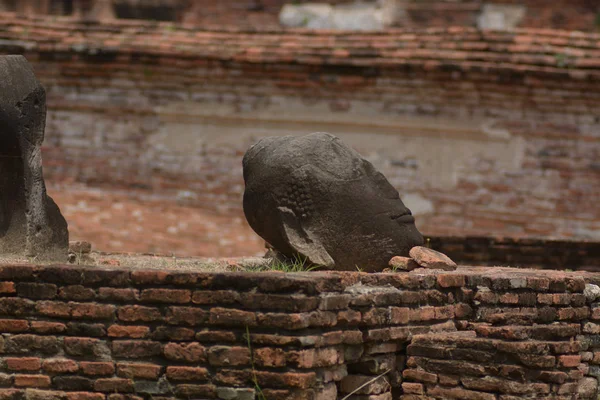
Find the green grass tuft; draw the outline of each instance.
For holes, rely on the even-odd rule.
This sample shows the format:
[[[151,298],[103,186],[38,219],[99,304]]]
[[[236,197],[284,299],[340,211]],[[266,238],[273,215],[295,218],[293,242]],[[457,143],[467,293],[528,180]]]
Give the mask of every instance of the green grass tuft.
[[[256,272],[276,271],[288,273],[306,272],[315,270],[320,266],[311,264],[307,262],[307,258],[296,254],[293,258],[289,259],[275,259],[269,264],[252,269],[251,271]]]

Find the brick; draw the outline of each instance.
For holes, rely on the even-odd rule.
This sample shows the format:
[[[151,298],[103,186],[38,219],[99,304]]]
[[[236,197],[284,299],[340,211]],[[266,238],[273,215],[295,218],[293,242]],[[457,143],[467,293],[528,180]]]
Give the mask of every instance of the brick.
[[[166,375],[169,380],[178,381],[203,381],[208,379],[208,371],[206,368],[192,367],[181,367],[169,366],[166,370]]]
[[[145,341],[121,340],[123,341],[116,341],[112,343],[112,351],[115,356],[123,358],[146,358],[156,356],[162,353],[162,347],[159,342]]]
[[[80,364],[81,370],[84,375],[93,376],[100,376],[113,375],[115,371],[115,365],[111,362],[81,362]]]
[[[299,314],[297,313],[292,314],[276,313],[258,313],[257,319],[259,326],[292,330],[297,330],[306,328],[310,326],[310,314],[304,313]]]
[[[71,308],[69,304],[63,302],[53,301],[41,301],[36,304],[36,312],[41,315],[49,317],[60,318],[69,318],[71,315]]]
[[[302,373],[294,372],[278,373],[262,371],[257,371],[255,375],[258,383],[261,387],[280,388],[293,388],[306,389],[314,386],[316,382],[316,374],[313,372]]]
[[[424,388],[422,384],[418,383],[403,382],[402,385],[403,392],[406,394],[417,394],[421,395],[424,394]]]
[[[42,367],[45,372],[50,373],[56,374],[69,373],[76,373],[79,369],[77,362],[67,359],[47,359],[43,361]]]
[[[86,286],[100,286],[117,287],[130,286],[130,272],[126,270],[107,269],[97,268],[85,268],[82,272],[83,278],[82,283]]]
[[[246,347],[213,346],[208,351],[208,360],[211,366],[240,366],[249,365],[251,360],[250,357],[250,350]]]
[[[409,313],[409,318],[411,322],[417,322],[435,320],[435,308],[430,306],[425,306],[417,309],[411,309]]]
[[[253,380],[253,376],[250,370],[246,369],[231,369],[219,368],[214,376],[213,381],[219,385],[229,387],[244,386],[250,383],[251,384]]]
[[[436,398],[449,399],[476,400],[496,400],[496,395],[489,393],[478,392],[464,389],[460,388],[445,388],[438,386],[430,388],[427,389],[427,395],[432,396]]]
[[[357,326],[361,321],[362,316],[360,312],[353,310],[346,310],[338,312],[337,317],[338,326],[339,325]]]
[[[5,333],[20,333],[25,332],[29,330],[29,323],[27,320],[7,319],[0,319],[0,332]]]
[[[284,367],[286,364],[286,353],[283,349],[277,348],[259,348],[254,350],[253,358],[256,365],[264,367]]]
[[[60,290],[58,295],[61,299],[77,301],[85,301],[92,300],[97,296],[94,290],[90,288],[87,288],[81,285],[72,285],[70,286],[62,287]]]
[[[111,353],[105,341],[88,338],[74,338],[66,337],[64,340],[64,344],[65,352],[70,355],[77,356],[104,357]]]
[[[191,302],[191,291],[187,290],[177,289],[146,289],[142,290],[140,299],[144,302],[162,303],[179,304],[183,304]]]
[[[25,281],[30,280],[34,280],[36,276],[34,276],[36,268],[35,266],[21,265],[6,265],[1,267],[0,268],[0,280],[10,281],[14,280]]]
[[[240,294],[239,304],[245,309],[256,310],[254,309],[269,310],[279,310],[289,312],[306,312],[316,310],[319,305],[319,299],[315,297],[311,297],[301,294],[287,294],[283,295],[258,293],[252,292],[245,292]]]
[[[67,393],[65,394],[66,398],[66,400],[105,400],[105,395],[100,393],[86,392],[70,392],[72,393]]]
[[[16,293],[16,287],[14,282],[0,282],[0,294],[12,294]]]
[[[466,285],[466,279],[464,275],[446,274],[441,274],[437,276],[437,280],[440,287],[444,288],[457,287],[462,287]]]
[[[169,340],[176,341],[192,341],[195,337],[195,331],[191,329],[187,328],[177,327],[166,327],[162,326],[157,328],[151,335],[152,340],[165,341]]]
[[[59,376],[53,378],[53,387],[60,390],[71,391],[88,391],[93,390],[93,380],[84,377],[78,376]]]
[[[310,349],[295,351],[289,351],[287,359],[290,364],[297,368],[305,369],[310,368],[326,367],[344,363],[344,351],[340,348],[319,348],[317,349]]]
[[[49,377],[44,375],[16,375],[14,379],[14,387],[37,388],[47,388],[51,386],[51,381]]]
[[[151,329],[145,326],[133,326],[115,325],[111,325],[107,332],[109,337],[120,338],[128,338],[137,339],[144,338],[148,336]]]
[[[392,324],[406,324],[409,322],[410,314],[410,309],[405,307],[390,307],[390,313],[389,322]]]
[[[455,310],[453,305],[448,305],[446,306],[438,307],[434,307],[434,317],[436,320],[453,319],[455,315]]]
[[[150,307],[139,306],[135,305],[136,306],[127,306],[119,307],[117,313],[119,320],[127,322],[153,322],[162,320],[162,314],[158,308]]]
[[[519,304],[519,295],[516,293],[505,293],[501,295],[500,295],[499,299],[498,299],[500,303],[505,304]]]
[[[361,317],[362,325],[371,326],[385,325],[388,321],[390,312],[387,308],[372,308],[367,311],[363,312]]]
[[[142,397],[129,394],[119,394],[113,393],[115,394],[111,394],[107,395],[107,399],[110,400],[144,400],[144,398]],[[159,397],[155,397],[156,400],[162,399],[163,400],[167,400]]]
[[[343,334],[343,343],[352,345],[359,344],[363,343],[363,333],[360,331],[344,331]]]
[[[23,392],[22,390],[10,389],[0,389],[0,400],[19,400],[23,399]],[[30,400],[30,398],[27,398],[27,400]],[[38,400],[36,399],[31,399],[34,400]]]
[[[106,336],[106,329],[104,324],[96,323],[71,322],[67,324],[66,334],[74,336],[100,337]]]
[[[546,291],[549,289],[550,283],[549,279],[545,278],[533,277],[528,277],[527,280],[527,287],[535,291]]]
[[[31,357],[27,358],[5,358],[6,368],[10,371],[38,371],[41,367],[41,359],[36,357]]]
[[[221,305],[228,304],[234,304],[238,302],[240,297],[239,292],[232,290],[209,290],[205,291],[195,291],[192,296],[192,303],[200,305],[210,305],[217,304]]]
[[[44,355],[52,355],[59,352],[59,347],[58,338],[51,336],[42,336],[27,334],[20,334],[7,337],[5,343],[5,351],[17,354],[25,354],[38,352]]]
[[[248,400],[256,398],[256,389],[235,388],[217,387],[216,390],[217,398],[222,399],[231,399]],[[319,400],[326,400],[323,398]]]
[[[33,283],[28,282],[24,283],[19,283],[16,285],[17,295],[20,297],[33,299],[37,300],[48,299],[54,299],[57,295],[57,286],[53,284],[37,283]]]
[[[197,385],[183,384],[175,386],[175,395],[178,397],[189,398],[193,399],[198,398],[214,398],[216,395],[216,386],[208,384],[202,385]]]
[[[412,369],[405,369],[403,372],[403,377],[408,380],[426,383],[429,384],[433,384],[437,383],[438,379],[437,375],[432,373],[420,370]]]
[[[209,321],[210,324],[215,325],[239,327],[254,327],[257,323],[257,319],[255,313],[238,310],[215,307],[210,310]]]
[[[438,376],[439,384],[443,386],[458,386],[460,382],[460,377],[456,375],[451,375],[439,374]]]
[[[546,394],[550,393],[550,386],[546,384],[526,382],[524,383],[489,376],[481,378],[475,378],[465,377],[461,379],[461,383],[468,389],[480,391],[505,393],[509,394],[518,395]]]
[[[31,321],[31,330],[36,333],[45,334],[53,334],[62,333],[66,331],[66,325],[62,323],[53,322],[39,321]]]
[[[117,363],[117,375],[124,378],[135,379],[144,379],[155,380],[159,377],[161,370],[161,366],[152,364],[130,363]]]
[[[166,283],[169,273],[164,271],[152,270],[137,270],[131,272],[131,279],[134,284],[141,285],[158,285]]]
[[[206,350],[200,343],[194,342],[192,343],[184,343],[180,344],[174,343],[169,343],[165,345],[164,350],[164,356],[168,359],[174,361],[191,362],[202,362],[206,361]]]
[[[62,266],[47,266],[43,267],[40,267],[37,272],[39,281],[52,283],[64,285],[77,284],[81,284],[81,273],[80,269],[76,267]]]
[[[563,355],[558,357],[559,364],[560,366],[569,368],[570,367],[577,367],[581,362],[581,356],[579,355]]]
[[[318,308],[320,310],[326,311],[343,310],[347,309],[350,303],[352,296],[348,294],[339,294],[325,293],[320,296],[320,302]]]
[[[123,288],[108,288],[104,287],[99,289],[98,299],[119,302],[128,302],[137,301],[139,297],[139,292],[137,289]]]
[[[94,386],[94,390],[100,392],[106,392],[115,393],[113,392],[129,393],[134,391],[133,381],[129,379],[119,378],[104,378],[95,380]]]
[[[234,342],[238,341],[237,336],[234,332],[226,331],[216,331],[202,330],[204,331],[197,332],[195,338],[200,342]]]
[[[29,316],[33,312],[36,307],[36,303],[31,300],[22,298],[0,298],[0,315],[12,317],[20,317]]]
[[[193,326],[204,325],[204,324],[208,318],[207,312],[199,308],[189,307],[169,307],[167,310],[166,319],[167,323],[175,325],[182,325]]]

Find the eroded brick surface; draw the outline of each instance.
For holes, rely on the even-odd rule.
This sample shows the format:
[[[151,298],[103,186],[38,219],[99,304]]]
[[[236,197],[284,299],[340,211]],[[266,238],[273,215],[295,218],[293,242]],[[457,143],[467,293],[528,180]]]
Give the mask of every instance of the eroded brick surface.
[[[455,271],[416,270],[412,272],[373,274],[321,272],[296,274],[268,273],[182,273],[168,269],[157,271],[113,269],[110,274],[80,279],[90,267],[42,266],[23,274],[15,266],[0,266],[0,276],[14,277],[16,289],[0,296],[0,326],[5,326],[0,341],[2,399],[20,399],[22,391],[36,390],[35,399],[124,400],[151,397],[186,399],[225,396],[253,396],[256,381],[271,398],[324,399],[348,394],[361,387],[356,395],[371,399],[422,398],[508,399],[525,397],[558,398],[576,395],[581,399],[591,399],[598,389],[596,377],[600,375],[600,334],[597,299],[584,296],[585,283],[597,281],[596,274],[504,268],[460,267]],[[110,286],[118,276],[118,288]]]

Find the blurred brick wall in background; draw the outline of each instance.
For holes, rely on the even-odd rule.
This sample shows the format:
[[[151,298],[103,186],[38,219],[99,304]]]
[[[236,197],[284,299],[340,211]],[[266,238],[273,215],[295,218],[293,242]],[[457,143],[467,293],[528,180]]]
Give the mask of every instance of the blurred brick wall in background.
[[[600,88],[597,36],[578,33],[521,30],[515,33],[483,32],[466,28],[393,31],[383,34],[337,34],[294,31],[287,33],[256,34],[178,29],[169,24],[119,22],[91,27],[55,20],[15,20],[5,13],[0,33],[2,53],[26,54],[47,90],[49,108],[44,157],[46,174],[50,182],[81,182],[108,188],[146,190],[168,203],[200,207],[240,218],[243,186],[241,160],[246,148],[263,136],[328,131],[341,137],[372,161],[386,175],[418,217],[418,227],[427,235],[504,235],[514,237],[534,236],[579,239],[600,239],[600,210],[595,202],[600,194],[600,118]]]

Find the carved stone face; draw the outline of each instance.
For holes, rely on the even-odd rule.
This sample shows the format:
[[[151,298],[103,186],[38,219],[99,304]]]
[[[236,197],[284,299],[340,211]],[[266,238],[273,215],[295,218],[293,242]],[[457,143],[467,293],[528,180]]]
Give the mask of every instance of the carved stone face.
[[[417,229],[410,211],[402,202],[397,191],[373,165],[332,135],[324,133],[316,133],[301,137],[280,137],[263,139],[249,149],[244,158],[243,163],[246,188],[244,195],[244,212],[251,227],[277,250],[287,256],[298,254],[307,257],[311,262],[340,270],[355,270],[357,266],[366,271],[382,271],[394,255],[407,255],[412,247],[423,244],[423,238]]]
[[[58,207],[46,193],[42,170],[41,147],[44,136],[46,109],[44,88],[38,83],[31,67],[23,56],[0,56],[0,141],[0,254],[25,255],[47,260],[66,261],[68,246],[68,235],[67,224]]]

